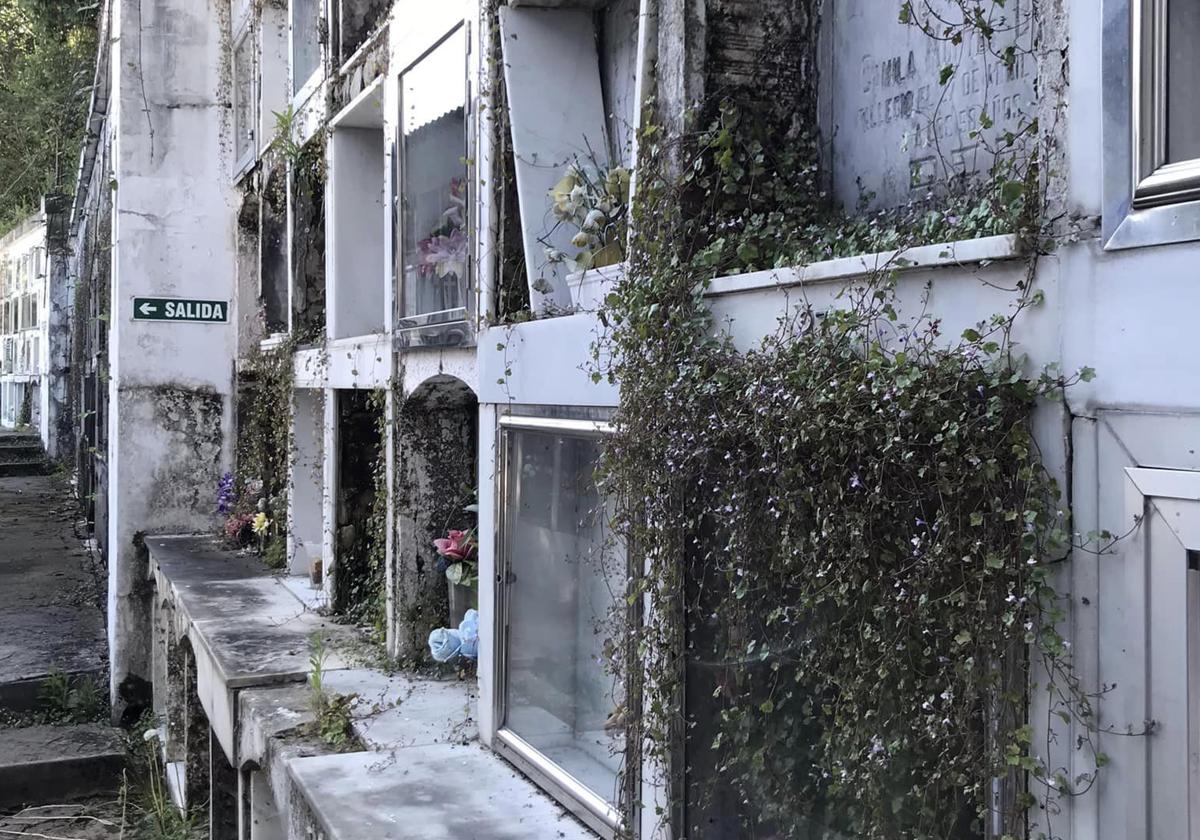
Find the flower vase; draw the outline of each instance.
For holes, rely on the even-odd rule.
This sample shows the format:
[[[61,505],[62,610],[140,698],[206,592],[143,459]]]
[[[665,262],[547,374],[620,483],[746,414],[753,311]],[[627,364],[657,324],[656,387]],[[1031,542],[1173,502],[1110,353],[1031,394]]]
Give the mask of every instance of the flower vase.
[[[448,583],[449,595],[449,616],[451,628],[457,628],[462,621],[468,609],[478,609],[478,592],[477,583],[467,585]]]

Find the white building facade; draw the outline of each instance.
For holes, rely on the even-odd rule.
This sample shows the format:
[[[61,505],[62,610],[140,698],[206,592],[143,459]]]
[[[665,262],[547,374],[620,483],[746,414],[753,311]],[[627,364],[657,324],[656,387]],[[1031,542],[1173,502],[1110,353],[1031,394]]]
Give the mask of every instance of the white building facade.
[[[45,315],[49,289],[50,267],[44,218],[32,217],[5,236],[0,245],[0,283],[3,289],[0,305],[0,413],[0,422],[7,428],[30,426],[38,430],[44,441],[47,437],[47,410],[42,400],[47,396],[49,329]]]
[[[639,685],[612,680],[598,620],[617,603],[639,557],[620,554],[617,567],[589,562],[608,543],[595,470],[621,398],[620,385],[592,375],[604,301],[627,269],[600,246],[577,272],[560,256],[585,248],[556,213],[554,193],[569,172],[632,173],[626,207],[637,198],[639,137],[651,108],[668,131],[727,87],[753,88],[770,38],[757,4],[675,4],[661,0],[543,3],[190,0],[109,0],[72,230],[76,317],[93,327],[72,358],[96,527],[109,559],[109,629],[115,714],[133,720],[149,707],[166,719],[164,749],[180,804],[210,801],[213,837],[509,836],[686,837],[705,817],[623,734]],[[1100,721],[1047,725],[1035,684],[1029,687],[1030,718],[1052,764],[1070,778],[1095,772],[1095,755],[1073,748],[1086,729],[1107,759],[1093,787],[1024,817],[1023,833],[1086,840],[1196,838],[1200,818],[1200,368],[1191,360],[1200,218],[1200,121],[1186,92],[1196,61],[1168,47],[1165,32],[1200,25],[1177,1],[1030,2],[1004,12],[1021,55],[928,45],[923,34],[863,0],[828,0],[812,23],[813,97],[829,192],[850,217],[920,201],[957,175],[981,175],[979,119],[1018,133],[1035,120],[1047,227],[1035,242],[1006,231],[715,277],[704,293],[716,327],[745,352],[770,335],[800,300],[825,310],[883,265],[894,265],[899,308],[934,312],[952,337],[1013,304],[1014,289],[1037,288],[1044,298],[1012,331],[1030,366],[1098,372],[1033,416],[1044,464],[1061,481],[1074,532],[1130,535],[1099,555],[1078,551],[1060,564],[1067,632],[1081,686],[1102,697]],[[312,756],[286,740],[268,712],[297,702],[284,691],[309,677],[305,642],[329,615],[373,627],[384,656],[407,667],[403,691],[451,698],[371,735],[371,714],[355,724],[362,751]],[[47,368],[34,273],[5,272],[6,308],[0,418],[18,421],[18,391]],[[280,548],[272,577],[213,539],[179,543],[161,537],[219,532],[218,491],[225,474],[273,525]],[[427,672],[429,632],[461,622],[466,608],[478,610],[477,670],[448,685]],[[433,542],[459,530],[475,540],[474,587],[448,581]],[[349,693],[380,685],[386,705],[401,689],[349,658],[335,666]],[[219,317],[163,319],[148,314],[170,299],[220,304]],[[443,773],[471,796],[421,788],[413,777]],[[472,776],[459,776],[447,743],[469,743]],[[689,767],[709,747],[681,737],[680,761]],[[426,820],[417,834],[370,834],[403,820]]]

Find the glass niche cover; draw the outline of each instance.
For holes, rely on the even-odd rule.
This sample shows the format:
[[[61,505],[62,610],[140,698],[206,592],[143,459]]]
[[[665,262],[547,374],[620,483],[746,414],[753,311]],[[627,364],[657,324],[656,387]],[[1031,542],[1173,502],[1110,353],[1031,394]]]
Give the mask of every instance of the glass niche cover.
[[[508,570],[502,650],[503,708],[501,738],[509,731],[611,808],[619,799],[620,769],[625,750],[625,693],[612,668],[612,636],[607,625],[615,605],[625,603],[622,592],[627,575],[627,558],[606,527],[613,510],[599,492],[594,479],[601,443],[594,437],[525,429],[509,429],[506,438],[508,470],[504,546]]]
[[[401,176],[402,258],[401,317],[407,318],[462,309],[467,303],[468,241],[466,199],[466,32],[461,26],[400,76],[402,164]]]

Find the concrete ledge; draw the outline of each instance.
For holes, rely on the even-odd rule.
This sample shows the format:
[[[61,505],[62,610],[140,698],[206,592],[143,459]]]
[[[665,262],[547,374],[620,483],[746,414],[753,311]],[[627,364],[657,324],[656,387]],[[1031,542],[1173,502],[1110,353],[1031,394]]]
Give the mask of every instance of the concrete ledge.
[[[222,549],[218,541],[209,537],[156,537],[145,540],[150,553],[150,570],[160,594],[171,609],[174,636],[189,640],[197,668],[197,693],[214,732],[229,759],[236,760],[236,692],[243,688],[305,682],[309,671],[309,639],[315,632],[331,644],[326,666],[330,671],[347,667],[350,662],[335,652],[339,641],[347,648],[358,639],[354,628],[334,623],[310,611],[257,561]]]
[[[329,690],[344,695],[358,695],[352,710],[352,726],[360,741],[380,759],[395,750],[419,744],[470,742],[476,739],[473,686],[456,680],[442,681],[417,679],[368,669],[353,669],[327,672],[324,683]],[[264,777],[256,782],[270,789],[271,806],[255,803],[260,820],[282,820],[288,815],[309,810],[295,802],[294,785],[286,767],[292,760],[328,754],[332,751],[302,729],[314,720],[308,685],[296,684],[272,688],[243,690],[239,695],[238,763],[241,770],[258,771]]]
[[[940,267],[973,265],[1018,258],[1027,252],[1017,235],[1007,234],[948,243],[943,243],[816,262],[803,266],[782,268],[714,278],[705,292],[706,298],[772,288],[782,288],[858,278],[880,270],[903,272]]]
[[[563,840],[593,840],[596,836],[497,756],[478,745],[435,744],[406,748],[390,754],[358,753],[294,759],[288,762],[288,771],[320,831],[329,840],[527,840],[531,838],[559,838]]]

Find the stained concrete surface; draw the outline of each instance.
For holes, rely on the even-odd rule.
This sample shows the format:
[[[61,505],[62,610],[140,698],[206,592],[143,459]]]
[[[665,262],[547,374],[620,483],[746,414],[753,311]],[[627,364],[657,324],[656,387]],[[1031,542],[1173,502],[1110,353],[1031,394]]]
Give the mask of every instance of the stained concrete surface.
[[[306,682],[311,666],[311,639],[317,635],[329,648],[323,667],[330,671],[347,668],[351,663],[341,651],[351,648],[358,639],[357,630],[314,613],[257,560],[226,550],[218,539],[203,536],[149,537],[146,541],[159,600],[170,607],[173,632],[188,639],[196,662],[196,692],[215,736],[227,756],[236,756],[237,692],[247,688]]]
[[[97,587],[87,556],[73,530],[74,505],[65,492],[48,476],[0,477],[0,706],[24,711],[36,703],[40,681],[53,672],[90,676],[104,683],[106,647],[104,618],[96,597]]]
[[[73,801],[81,797],[115,793],[118,788],[125,755],[124,741],[119,730],[97,724],[70,726],[36,726],[0,730],[0,808],[18,807],[51,799],[58,801]]]
[[[496,755],[477,744],[462,745],[436,744],[398,749],[390,753],[353,753],[294,759],[289,764],[290,774],[323,832],[336,840],[527,840],[534,837],[560,840],[596,840],[594,835]]]

